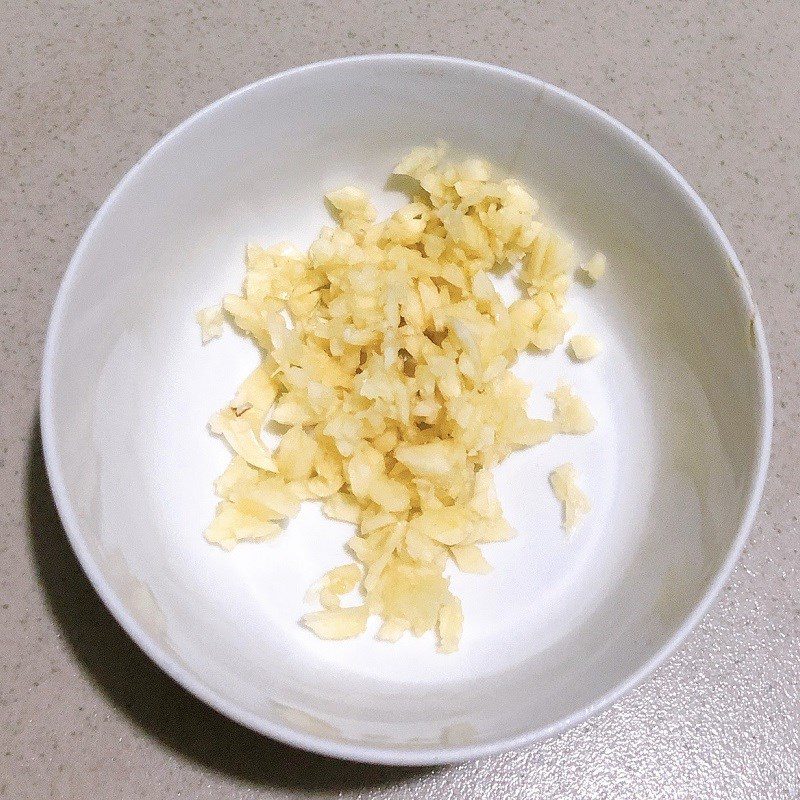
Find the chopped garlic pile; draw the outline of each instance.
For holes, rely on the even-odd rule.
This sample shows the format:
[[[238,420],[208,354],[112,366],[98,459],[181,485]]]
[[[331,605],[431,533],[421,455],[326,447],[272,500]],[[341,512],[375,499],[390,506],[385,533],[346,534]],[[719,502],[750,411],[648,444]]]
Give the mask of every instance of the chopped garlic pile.
[[[263,348],[263,362],[243,384],[230,405],[211,419],[211,430],[224,437],[236,455],[215,486],[221,502],[205,537],[228,550],[241,540],[271,539],[304,499],[321,499],[326,515],[359,526],[348,545],[358,562],[332,570],[310,591],[322,609],[305,615],[303,623],[323,639],[349,638],[363,632],[370,614],[383,619],[378,637],[393,642],[408,631],[417,636],[435,629],[443,653],[457,649],[464,616],[443,572],[450,559],[465,572],[484,573],[491,570],[478,545],[512,537],[495,493],[491,469],[512,451],[544,442],[557,433],[586,433],[595,425],[591,413],[563,384],[553,394],[555,419],[528,419],[525,409],[530,388],[509,371],[523,349],[550,351],[561,342],[574,319],[564,308],[573,262],[572,246],[537,217],[537,203],[516,180],[492,180],[487,163],[476,161],[442,165],[443,150],[439,147],[414,149],[394,170],[419,184],[413,200],[382,222],[364,192],[349,186],[326,195],[339,224],[324,228],[306,254],[289,245],[248,248],[244,296],[226,296],[223,306],[236,325]],[[517,264],[525,295],[507,307],[488,276]],[[259,435],[267,423],[277,424],[283,433],[279,446],[270,453]],[[358,587],[361,602],[344,607],[340,598]]]

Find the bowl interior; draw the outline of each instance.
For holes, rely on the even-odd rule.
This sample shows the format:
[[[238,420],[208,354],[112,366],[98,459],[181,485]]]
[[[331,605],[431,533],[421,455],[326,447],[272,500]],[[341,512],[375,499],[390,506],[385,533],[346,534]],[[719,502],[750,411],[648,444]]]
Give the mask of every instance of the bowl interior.
[[[766,387],[747,291],[715,225],[663,163],[621,128],[583,103],[523,76],[464,62],[417,57],[355,59],[295,71],[241,90],[183,125],[145,157],[104,207],[78,250],[53,317],[43,395],[44,441],[57,500],[82,563],[118,617],[159,663],[217,707],[263,732],[333,754],[390,761],[436,761],[516,743],[564,724],[611,695],[660,652],[700,604],[731,553],[752,498],[762,446]],[[384,185],[394,163],[411,147],[440,138],[522,179],[585,256],[602,249],[611,264],[606,280],[591,288],[576,283],[571,296],[579,331],[598,334],[606,349],[594,362],[576,366],[560,349],[550,357],[523,356],[517,370],[534,384],[532,413],[550,413],[545,394],[564,376],[590,404],[599,426],[587,437],[558,437],[542,447],[513,455],[496,471],[501,500],[518,538],[485,548],[494,571],[489,577],[453,575],[467,617],[461,651],[437,656],[431,636],[387,646],[368,636],[342,643],[323,643],[297,625],[306,589],[325,569],[344,562],[349,525],[327,521],[311,503],[275,542],[241,546],[229,555],[204,543],[201,533],[214,512],[213,482],[229,455],[204,426],[258,360],[254,347],[233,332],[202,348],[194,311],[241,287],[245,243],[291,240],[306,246],[328,220],[321,195],[352,182],[371,190],[387,212],[405,199]],[[560,530],[560,509],[546,482],[552,467],[573,460],[594,508],[571,539]]]

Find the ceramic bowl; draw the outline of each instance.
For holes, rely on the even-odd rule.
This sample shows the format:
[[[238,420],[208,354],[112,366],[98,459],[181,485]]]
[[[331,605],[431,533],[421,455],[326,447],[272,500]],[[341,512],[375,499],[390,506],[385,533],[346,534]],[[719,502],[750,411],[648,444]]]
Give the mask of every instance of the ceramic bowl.
[[[581,722],[638,683],[672,652],[705,612],[733,567],[755,515],[764,480],[771,425],[771,389],[764,335],[741,265],[712,214],[682,177],[646,143],[608,115],[564,91],[508,69],[450,58],[397,55],[358,57],[305,66],[256,82],[208,106],[163,138],[123,179],[93,219],[69,265],[52,314],[45,350],[41,405],[44,452],[55,499],[74,551],[105,604],[140,647],[175,680],[216,709],[256,731],[302,748],[354,760],[401,764],[448,763],[521,747]],[[545,396],[562,376],[588,401],[599,423],[586,437],[562,437],[510,457],[496,472],[501,501],[517,538],[485,548],[494,570],[490,576],[453,575],[467,617],[461,648],[455,655],[437,655],[431,635],[390,645],[366,635],[348,642],[322,642],[298,624],[306,588],[328,568],[343,562],[350,526],[326,520],[310,503],[274,542],[242,545],[230,554],[207,544],[201,535],[215,508],[212,482],[230,458],[224,444],[208,435],[206,422],[258,360],[253,346],[232,331],[203,348],[194,312],[242,286],[244,245],[290,240],[306,246],[328,219],[322,193],[350,182],[372,191],[386,212],[406,199],[385,184],[392,167],[410,148],[441,139],[465,154],[483,157],[525,182],[584,257],[599,249],[608,256],[608,276],[594,287],[577,284],[571,295],[579,332],[595,333],[605,345],[602,355],[586,365],[571,362],[562,348],[550,357],[523,356],[517,371],[534,384],[532,413],[550,413]],[[577,532],[567,538],[546,475],[567,459],[575,463],[593,509]]]

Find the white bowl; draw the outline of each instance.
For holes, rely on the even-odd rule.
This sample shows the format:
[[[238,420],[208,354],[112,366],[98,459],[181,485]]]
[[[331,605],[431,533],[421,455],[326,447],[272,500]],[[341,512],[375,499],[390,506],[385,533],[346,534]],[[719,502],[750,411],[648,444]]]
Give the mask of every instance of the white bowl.
[[[310,750],[356,760],[402,764],[448,763],[521,747],[581,722],[639,682],[672,652],[704,613],[732,569],[757,509],[768,458],[772,405],[764,335],[740,263],[712,215],[678,173],[642,140],[596,107],[534,78],[497,67],[448,58],[401,55],[358,57],[303,67],[257,82],[207,107],[164,138],[129,172],[95,216],[71,261],[55,305],[46,342],[41,402],[44,453],[58,509],[77,557],[106,605],[142,649],[178,682],[218,710],[254,730]],[[518,538],[485,548],[494,574],[452,578],[467,615],[461,651],[438,656],[429,636],[389,645],[367,636],[345,643],[323,643],[297,624],[306,587],[326,569],[343,561],[348,525],[326,521],[310,503],[278,540],[223,553],[200,536],[214,508],[212,481],[228,460],[226,448],[207,433],[206,418],[226,401],[257,358],[252,346],[232,332],[203,349],[193,313],[241,286],[244,244],[290,239],[307,245],[327,218],[321,195],[346,182],[372,190],[388,210],[402,199],[384,186],[391,167],[409,148],[440,138],[523,179],[584,253],[607,252],[610,273],[594,288],[577,285],[572,294],[580,330],[598,333],[606,348],[596,361],[576,366],[564,354],[520,359],[520,373],[532,380],[538,411],[549,411],[544,395],[562,375],[588,400],[600,424],[588,437],[559,437],[541,447],[511,456],[497,471],[501,500]],[[560,531],[559,507],[546,482],[550,468],[574,460],[594,508],[571,539]]]

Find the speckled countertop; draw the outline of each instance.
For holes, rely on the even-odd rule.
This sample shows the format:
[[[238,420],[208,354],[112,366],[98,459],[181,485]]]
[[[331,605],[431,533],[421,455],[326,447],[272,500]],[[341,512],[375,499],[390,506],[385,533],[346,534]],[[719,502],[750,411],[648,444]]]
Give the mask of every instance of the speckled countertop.
[[[273,3],[199,2],[20,2],[6,5],[0,25],[0,563],[0,796],[19,800],[53,798],[492,798],[791,798],[800,794],[800,583],[798,527],[800,467],[800,253],[798,227],[800,20],[794,0],[577,3],[457,0],[430,2],[291,0]],[[351,765],[305,754],[261,738],[215,714],[175,685],[144,657],[103,608],[71,554],[53,508],[43,471],[36,407],[43,333],[59,280],[84,227],[117,180],[162,134],[209,101],[261,76],[301,63],[353,53],[397,51],[453,54],[519,68],[576,93],[613,114],[656,146],[700,192],[730,237],[747,270],[767,328],[776,388],[775,446],[764,501],[746,551],[722,597],[686,645],[647,682],[615,707],[573,731],[524,752],[450,768],[407,770]]]

